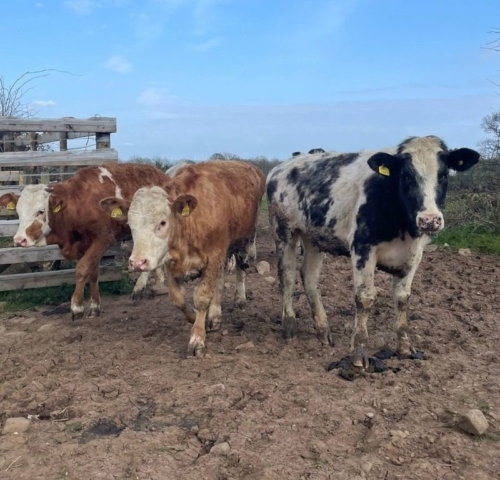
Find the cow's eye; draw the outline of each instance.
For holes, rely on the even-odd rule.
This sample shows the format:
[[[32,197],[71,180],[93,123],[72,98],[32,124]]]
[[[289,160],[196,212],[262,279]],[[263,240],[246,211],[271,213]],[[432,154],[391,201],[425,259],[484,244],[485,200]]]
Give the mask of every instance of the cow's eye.
[[[44,210],[39,210],[37,213],[38,216],[40,216],[44,214]]]
[[[163,227],[166,225],[166,221],[164,220],[160,222],[160,226]]]

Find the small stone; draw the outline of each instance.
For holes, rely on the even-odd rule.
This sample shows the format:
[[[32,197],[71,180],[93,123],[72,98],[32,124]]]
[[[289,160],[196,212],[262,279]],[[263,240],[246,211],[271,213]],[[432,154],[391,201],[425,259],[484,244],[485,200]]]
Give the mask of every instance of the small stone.
[[[251,349],[255,347],[254,343],[250,341],[245,343],[244,343],[237,346],[235,348],[236,351],[245,350]]]
[[[201,429],[197,434],[198,439],[203,442],[212,441],[212,442],[216,440],[217,438],[210,430],[206,429]]]
[[[225,282],[227,283],[224,283],[224,288],[228,289],[232,287],[232,283],[228,282]]]
[[[360,467],[362,471],[366,474],[368,474],[372,468],[373,464],[370,462],[363,462]]]
[[[261,275],[265,275],[265,274],[270,272],[270,264],[266,261],[261,261],[257,263],[256,268],[257,272]]]
[[[458,254],[463,256],[467,256],[471,255],[471,250],[468,248],[462,248],[458,250]]]
[[[458,427],[470,434],[475,435],[482,435],[487,429],[489,425],[487,420],[484,415],[482,411],[477,409],[472,409],[463,415],[458,424]]]
[[[199,426],[198,425],[194,425],[193,428],[192,426],[190,432],[195,435],[198,434],[199,430]]]
[[[41,332],[44,331],[50,331],[54,329],[54,324],[52,323],[47,323],[39,327],[37,331]]]
[[[230,446],[227,442],[223,442],[213,446],[210,451],[210,453],[216,456],[227,456],[230,450]]]
[[[451,246],[447,243],[444,243],[443,247],[448,248]]]
[[[277,281],[276,280],[274,277],[271,276],[267,276],[263,279],[266,283],[273,284]]]
[[[228,334],[228,330],[226,329],[224,329],[221,334],[223,335],[221,336],[227,336]]]
[[[14,417],[6,420],[5,424],[2,431],[2,434],[8,434],[10,433],[17,434],[26,432],[29,428],[30,422],[27,418],[21,417]]]
[[[374,414],[375,413],[369,412],[364,415],[368,418],[374,418]]]

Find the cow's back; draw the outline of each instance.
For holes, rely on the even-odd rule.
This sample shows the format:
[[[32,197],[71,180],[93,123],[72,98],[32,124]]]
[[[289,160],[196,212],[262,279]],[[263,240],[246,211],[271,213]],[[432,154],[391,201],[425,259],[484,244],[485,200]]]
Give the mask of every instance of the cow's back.
[[[133,164],[112,164],[100,167],[94,166],[81,169],[73,177],[66,181],[52,186],[52,197],[65,199],[66,207],[59,212],[49,212],[49,219],[51,230],[50,236],[52,241],[60,245],[66,256],[75,258],[84,253],[96,237],[103,236],[114,238],[129,233],[129,227],[114,221],[100,208],[100,201],[104,198],[112,196],[131,200],[137,189],[146,186],[160,185],[164,178],[163,172],[153,166]]]
[[[225,238],[230,244],[237,240],[250,238],[255,231],[261,199],[265,191],[265,177],[259,169],[247,163],[238,161],[210,161],[184,168],[173,180],[172,187],[182,193],[195,196],[198,201],[197,207],[189,218],[187,222],[182,222],[185,227],[185,232],[191,235],[193,241],[203,243],[199,246],[203,251],[219,239]]]

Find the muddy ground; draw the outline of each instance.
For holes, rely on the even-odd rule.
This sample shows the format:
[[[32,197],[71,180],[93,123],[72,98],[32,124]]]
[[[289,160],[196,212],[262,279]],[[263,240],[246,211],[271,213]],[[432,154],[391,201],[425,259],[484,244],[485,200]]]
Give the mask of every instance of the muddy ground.
[[[69,316],[47,308],[0,316],[0,426],[10,417],[34,415],[26,433],[0,435],[0,479],[20,479],[332,479],[500,479],[500,366],[499,362],[500,258],[480,255],[463,256],[443,248],[427,253],[414,281],[410,323],[416,347],[430,356],[426,361],[392,360],[386,363],[394,369],[349,382],[326,370],[329,363],[347,354],[353,317],[353,299],[349,260],[327,258],[321,279],[321,290],[336,342],[334,347],[322,347],[316,338],[301,284],[297,283],[300,336],[293,344],[285,344],[281,337],[278,284],[269,284],[252,269],[247,282],[250,299],[244,312],[231,307],[235,274],[229,275],[223,297],[223,330],[208,334],[208,355],[202,359],[185,359],[189,326],[163,295],[134,305],[126,297],[104,298],[101,318],[72,322]],[[380,292],[369,326],[371,352],[387,344],[394,345],[392,306],[389,275],[378,273],[377,282]],[[471,408],[479,408],[486,412],[490,426],[487,434],[476,439],[455,427],[455,413]],[[262,218],[258,243],[258,259],[271,262],[271,275],[276,277],[276,259],[266,217]],[[213,444],[225,444],[210,453]]]

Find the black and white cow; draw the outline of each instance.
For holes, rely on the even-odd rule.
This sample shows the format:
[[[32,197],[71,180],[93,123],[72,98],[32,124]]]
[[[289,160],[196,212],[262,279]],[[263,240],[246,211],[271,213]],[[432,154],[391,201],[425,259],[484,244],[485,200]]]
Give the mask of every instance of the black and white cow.
[[[278,266],[283,298],[283,318],[284,338],[291,339],[297,335],[297,324],[292,302],[294,290],[296,265],[295,248],[299,238],[303,243],[305,251],[301,275],[307,297],[313,313],[318,338],[325,344],[331,343],[331,334],[317,285],[324,252],[336,255],[350,255],[352,260],[356,310],[350,357],[341,364],[350,371],[359,373],[368,368],[370,363],[365,350],[368,338],[367,319],[375,298],[374,274],[376,267],[393,275],[393,292],[395,303],[397,346],[396,352],[399,357],[414,358],[418,356],[410,342],[407,323],[407,305],[413,278],[421,259],[424,246],[430,241],[430,235],[444,228],[443,210],[447,187],[449,170],[466,171],[478,162],[480,156],[476,151],[465,148],[450,151],[442,140],[434,136],[408,138],[395,148],[379,151],[356,153],[319,152],[311,155],[302,154],[274,168],[268,175],[267,186],[270,219],[275,235],[279,260]]]

